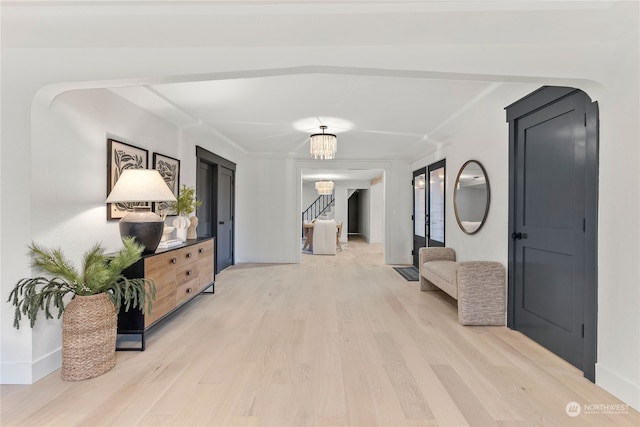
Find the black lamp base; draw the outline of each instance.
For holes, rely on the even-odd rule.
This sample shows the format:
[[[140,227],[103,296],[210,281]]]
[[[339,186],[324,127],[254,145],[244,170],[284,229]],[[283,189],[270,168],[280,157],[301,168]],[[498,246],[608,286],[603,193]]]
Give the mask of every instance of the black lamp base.
[[[122,238],[129,236],[134,237],[137,242],[144,246],[143,254],[147,254],[155,252],[161,240],[164,228],[164,223],[161,217],[150,211],[150,207],[135,207],[133,212],[129,213],[122,218],[119,223],[120,234]]]

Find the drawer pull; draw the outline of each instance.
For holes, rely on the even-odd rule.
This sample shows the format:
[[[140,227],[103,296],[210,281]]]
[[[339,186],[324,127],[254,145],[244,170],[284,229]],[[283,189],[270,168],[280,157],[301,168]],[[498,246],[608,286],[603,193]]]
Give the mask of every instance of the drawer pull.
[[[192,293],[192,288],[187,288],[186,291],[187,295],[188,294]]]
[[[204,248],[199,248],[198,252],[201,254],[204,253]]]
[[[186,254],[186,258],[190,259],[191,257],[192,259],[192,253],[190,252]]]
[[[188,270],[186,273],[187,276],[192,276],[193,274],[192,270]]]
[[[172,258],[171,259],[171,264],[175,264],[177,263],[177,259],[174,257]]]

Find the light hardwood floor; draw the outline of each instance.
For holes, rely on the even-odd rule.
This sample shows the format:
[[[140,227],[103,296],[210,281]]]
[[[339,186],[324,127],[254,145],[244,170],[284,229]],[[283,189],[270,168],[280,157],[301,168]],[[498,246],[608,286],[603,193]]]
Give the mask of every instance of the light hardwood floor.
[[[150,333],[145,352],[119,352],[116,367],[104,376],[78,383],[63,382],[57,371],[31,386],[2,386],[2,426],[370,426],[463,426],[640,425],[640,414],[582,377],[582,373],[517,332],[501,327],[462,327],[456,321],[455,303],[440,292],[420,292],[418,282],[407,282],[389,266],[384,265],[380,246],[353,240],[335,256],[303,255],[303,263],[284,265],[249,264],[232,266],[217,277],[215,296],[202,295]],[[576,417],[567,416],[566,405],[576,401],[584,411]],[[620,405],[608,410],[596,405]]]

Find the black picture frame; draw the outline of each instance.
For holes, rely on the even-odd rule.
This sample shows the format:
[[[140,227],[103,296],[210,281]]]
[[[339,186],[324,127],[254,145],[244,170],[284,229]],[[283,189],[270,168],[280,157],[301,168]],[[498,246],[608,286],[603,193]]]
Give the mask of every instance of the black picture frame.
[[[153,169],[158,170],[167,185],[175,196],[177,197],[179,193],[180,183],[180,160],[160,153],[153,153]],[[168,207],[172,204],[169,202],[158,202],[153,204],[153,210],[158,214],[177,215],[177,213]]]
[[[107,142],[107,197],[124,170],[131,169],[148,169],[148,150],[125,143],[108,137]],[[107,220],[119,220],[132,210],[135,205],[141,205],[138,203],[107,203]]]

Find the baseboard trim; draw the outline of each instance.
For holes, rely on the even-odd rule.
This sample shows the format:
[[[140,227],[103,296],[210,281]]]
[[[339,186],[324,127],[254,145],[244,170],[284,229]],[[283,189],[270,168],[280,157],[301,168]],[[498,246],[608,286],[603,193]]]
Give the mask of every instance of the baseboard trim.
[[[599,363],[596,363],[596,384],[600,387],[612,394],[636,410],[640,411],[640,384],[635,384],[614,371]],[[605,403],[603,402],[589,402],[592,403]]]
[[[29,385],[36,382],[60,368],[62,363],[62,350],[60,348],[31,363],[24,362],[4,363],[0,364],[0,384],[6,385],[11,384]]]

